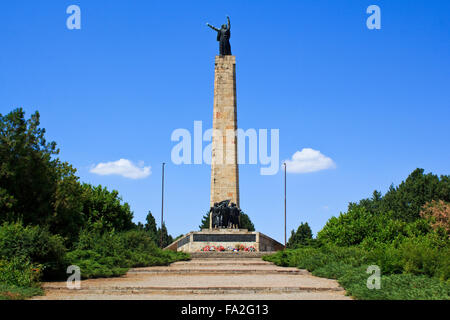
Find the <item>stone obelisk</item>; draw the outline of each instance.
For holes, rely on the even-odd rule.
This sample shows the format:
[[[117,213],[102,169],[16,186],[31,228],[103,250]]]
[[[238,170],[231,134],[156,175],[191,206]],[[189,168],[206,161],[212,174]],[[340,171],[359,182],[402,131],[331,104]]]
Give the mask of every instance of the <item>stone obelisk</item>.
[[[211,173],[211,189],[210,206],[213,207],[214,203],[229,200],[240,208],[239,189],[239,177],[237,151],[237,139],[236,135],[237,125],[236,81],[236,60],[234,55],[224,55],[222,56],[216,56],[215,61],[214,105],[213,112],[213,127],[212,150]]]

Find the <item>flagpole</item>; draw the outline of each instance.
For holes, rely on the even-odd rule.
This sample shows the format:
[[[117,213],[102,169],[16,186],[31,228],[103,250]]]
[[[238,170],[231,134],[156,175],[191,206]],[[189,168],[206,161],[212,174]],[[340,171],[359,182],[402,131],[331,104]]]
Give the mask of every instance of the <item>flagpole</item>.
[[[160,246],[162,249],[163,245],[163,221],[164,203],[164,178],[165,168],[165,164],[163,161],[162,166],[162,197],[161,214],[161,227],[160,242]]]
[[[284,163],[284,240],[285,250],[286,248],[287,242],[286,242],[287,224],[287,217],[286,213],[287,209],[286,210],[287,200],[287,195],[286,173],[286,163]]]

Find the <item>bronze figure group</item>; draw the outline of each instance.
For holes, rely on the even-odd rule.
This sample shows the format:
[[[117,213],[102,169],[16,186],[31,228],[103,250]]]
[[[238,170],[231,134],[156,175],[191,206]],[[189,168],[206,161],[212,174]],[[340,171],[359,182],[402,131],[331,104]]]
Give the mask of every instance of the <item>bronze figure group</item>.
[[[212,220],[212,228],[225,228],[240,229],[240,216],[241,210],[237,207],[235,203],[230,204],[230,200],[227,200],[214,204],[214,207],[211,207],[210,211]]]

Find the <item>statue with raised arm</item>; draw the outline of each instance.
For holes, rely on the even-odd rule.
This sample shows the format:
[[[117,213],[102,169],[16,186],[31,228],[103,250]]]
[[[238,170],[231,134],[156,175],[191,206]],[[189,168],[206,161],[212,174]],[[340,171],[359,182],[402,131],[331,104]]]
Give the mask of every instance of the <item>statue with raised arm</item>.
[[[227,15],[227,20],[228,24],[223,24],[221,28],[222,29],[219,29],[207,23],[207,26],[211,28],[216,31],[217,31],[217,41],[219,41],[220,55],[222,56],[227,55],[231,55],[231,47],[229,39],[230,39],[231,35],[230,29],[231,29],[230,19]]]

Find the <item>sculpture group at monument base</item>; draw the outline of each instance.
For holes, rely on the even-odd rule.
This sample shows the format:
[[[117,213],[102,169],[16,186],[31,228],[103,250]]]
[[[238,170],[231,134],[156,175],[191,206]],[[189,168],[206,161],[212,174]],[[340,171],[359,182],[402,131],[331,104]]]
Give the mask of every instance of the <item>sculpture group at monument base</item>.
[[[283,245],[275,240],[259,232],[253,231],[249,231],[245,229],[203,229],[202,231],[192,232],[185,235],[164,249],[170,250],[188,252],[188,253],[209,251],[220,252],[271,252],[284,249]]]

